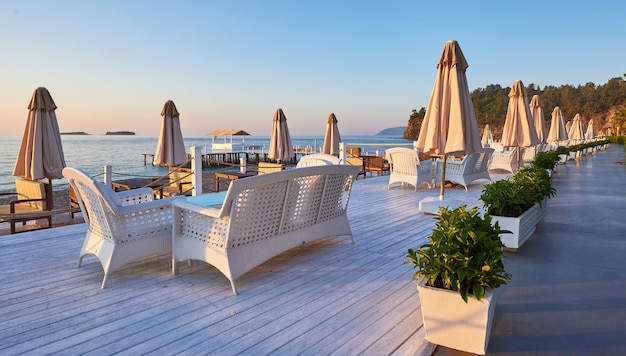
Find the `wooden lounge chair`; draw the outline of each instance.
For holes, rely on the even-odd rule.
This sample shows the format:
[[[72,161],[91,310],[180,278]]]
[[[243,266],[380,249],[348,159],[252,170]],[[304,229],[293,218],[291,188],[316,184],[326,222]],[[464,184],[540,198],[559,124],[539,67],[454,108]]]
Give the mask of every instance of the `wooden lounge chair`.
[[[258,174],[264,174],[281,171],[285,169],[285,164],[280,163],[264,162],[259,162],[257,168]]]
[[[417,151],[412,149],[401,147],[397,147],[386,150],[386,155],[388,158],[390,166],[390,177],[388,185],[388,190],[395,183],[399,182],[403,185],[406,183],[413,185],[416,191],[420,183],[427,183],[430,189],[434,186],[433,181],[432,162],[429,160],[420,161],[419,156]]]
[[[364,161],[365,167],[365,171],[370,173],[370,175],[375,172],[378,175],[382,175],[385,173],[389,173],[390,167],[389,163],[384,160],[382,156],[371,156],[360,156]]]
[[[358,173],[357,174],[357,178],[358,180],[358,176],[363,176],[364,180],[366,177],[365,163],[363,159],[363,158],[355,156],[349,156],[347,157],[346,158],[346,164],[360,167],[360,169]]]
[[[30,180],[20,178],[15,181],[16,192],[11,194],[16,194],[16,199],[9,204],[0,206],[0,212],[1,220],[9,222],[11,234],[16,233],[16,224],[20,222],[24,225],[28,221],[47,219],[47,227],[52,227],[52,214],[45,213],[53,208],[52,187],[50,183]]]
[[[120,268],[126,264],[144,257],[170,253],[171,249],[172,229],[172,215],[171,202],[184,197],[177,197],[154,200],[153,190],[149,188],[141,188],[119,192],[115,192],[107,186],[94,180],[79,170],[67,167],[63,171],[63,175],[75,191],[84,218],[87,225],[87,232],[76,267],[80,267],[83,257],[88,254],[93,254],[98,258],[104,269],[104,277],[102,281],[101,288],[105,287],[110,273]]]
[[[188,168],[174,167],[170,167],[169,174],[169,185],[165,185],[158,190],[158,194],[160,195],[160,198],[167,197],[182,195],[188,196],[192,195],[193,186],[192,181],[193,177],[192,170]]]

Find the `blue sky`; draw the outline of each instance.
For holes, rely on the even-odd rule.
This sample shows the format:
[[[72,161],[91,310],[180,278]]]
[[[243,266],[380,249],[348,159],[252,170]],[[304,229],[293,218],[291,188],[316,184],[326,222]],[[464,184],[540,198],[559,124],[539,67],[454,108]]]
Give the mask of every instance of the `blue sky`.
[[[446,1],[408,1],[325,1],[269,0],[247,1],[129,1],[42,1],[5,0],[0,3],[0,104],[1,134],[22,134],[27,114],[26,106],[36,86],[47,86],[55,101],[61,132],[80,131],[97,134],[115,130],[129,130],[141,135],[159,135],[161,109],[166,100],[173,99],[180,113],[183,136],[203,136],[216,129],[243,129],[256,136],[270,135],[274,110],[283,108],[292,135],[323,135],[328,114],[335,112],[342,135],[374,134],[387,127],[406,126],[411,110],[427,106],[436,74],[436,65],[446,41],[457,39],[468,61],[467,79],[471,90],[491,84],[510,86],[518,79],[527,85],[600,84],[626,73],[625,17],[626,1]]]

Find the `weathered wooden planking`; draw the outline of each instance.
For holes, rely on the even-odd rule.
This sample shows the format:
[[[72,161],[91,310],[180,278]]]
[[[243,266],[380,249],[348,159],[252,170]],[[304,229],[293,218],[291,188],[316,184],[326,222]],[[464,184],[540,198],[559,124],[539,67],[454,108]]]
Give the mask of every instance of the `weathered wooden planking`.
[[[133,263],[111,274],[109,287],[101,291],[102,268],[94,256],[86,256],[80,269],[75,266],[85,233],[84,224],[41,230],[0,237],[0,284],[0,349],[3,354],[48,353],[82,354],[201,353],[279,353],[302,352],[306,354],[335,353],[380,354],[433,351],[423,338],[419,305],[414,283],[410,280],[411,268],[403,263],[408,248],[415,248],[425,242],[435,222],[432,217],[418,213],[418,202],[425,197],[438,195],[438,189],[387,188],[388,177],[363,179],[355,183],[348,213],[356,243],[350,244],[347,237],[320,240],[288,251],[265,263],[238,279],[241,295],[233,296],[227,279],[209,264],[195,262],[192,267],[182,263],[180,276],[171,276],[171,260],[165,256],[151,258]],[[474,203],[480,194],[480,185],[473,185],[468,192],[455,188],[446,190],[446,196]]]

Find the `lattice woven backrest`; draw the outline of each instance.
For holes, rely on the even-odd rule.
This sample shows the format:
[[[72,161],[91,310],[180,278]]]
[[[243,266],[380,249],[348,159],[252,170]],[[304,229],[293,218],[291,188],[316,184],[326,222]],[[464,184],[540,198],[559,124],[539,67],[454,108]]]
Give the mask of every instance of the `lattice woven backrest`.
[[[419,160],[418,153],[414,150],[406,148],[398,147],[400,148],[392,148],[387,150],[386,154],[388,157],[391,166],[391,170],[396,173],[410,175],[417,175],[417,165],[419,164]]]
[[[324,196],[323,200],[320,206],[320,210],[318,218],[318,222],[330,220],[346,213],[353,181],[354,177],[347,175],[328,174],[326,178]]]
[[[245,244],[275,236],[279,234],[282,218],[288,181],[280,181],[276,183],[242,191],[237,196],[232,204],[230,217],[231,221],[229,247],[233,247]]]
[[[329,166],[305,167],[233,181],[230,186],[221,213],[228,208],[230,220],[227,248],[231,248],[256,241],[271,238],[345,214],[347,208],[352,182],[359,171],[358,167],[343,165]],[[216,232],[221,236],[229,229],[224,226],[210,226],[211,232]],[[211,243],[218,244],[221,237]]]
[[[476,163],[476,167],[475,172],[482,172],[488,170],[488,167],[489,161],[495,149],[491,148],[484,148],[479,157]]]
[[[317,222],[321,203],[325,185],[325,175],[314,175],[312,176],[306,176],[295,178],[289,182],[289,188],[285,205],[283,228],[283,233],[300,229],[307,226],[313,225]]]
[[[481,153],[476,152],[471,154],[464,157],[464,161],[463,170],[462,174],[472,174],[475,170],[477,163],[478,158],[479,160],[480,154]]]
[[[107,219],[108,212],[105,209],[104,203],[101,198],[101,195],[93,181],[87,176],[85,180],[78,176],[68,177],[64,172],[67,180],[74,186],[78,193],[79,202],[83,211],[88,228],[91,232],[101,237],[110,242],[113,242],[111,227]]]

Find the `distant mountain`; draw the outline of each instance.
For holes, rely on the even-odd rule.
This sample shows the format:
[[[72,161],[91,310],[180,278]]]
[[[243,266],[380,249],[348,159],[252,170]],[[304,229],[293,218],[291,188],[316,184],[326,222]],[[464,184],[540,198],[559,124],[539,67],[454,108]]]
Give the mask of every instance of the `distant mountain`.
[[[59,134],[64,135],[89,135],[88,133],[84,132],[80,131],[82,132],[62,132]]]
[[[405,126],[402,126],[398,127],[394,127],[385,129],[377,133],[376,135],[383,136],[393,136],[402,137],[407,127]]]
[[[112,132],[108,131],[105,135],[135,135],[135,132],[129,131],[116,131]]]

